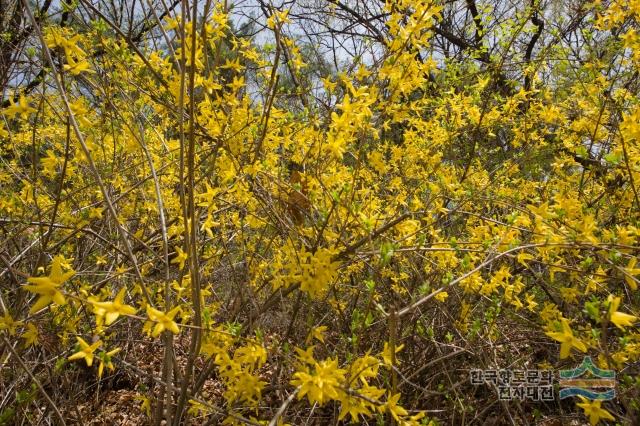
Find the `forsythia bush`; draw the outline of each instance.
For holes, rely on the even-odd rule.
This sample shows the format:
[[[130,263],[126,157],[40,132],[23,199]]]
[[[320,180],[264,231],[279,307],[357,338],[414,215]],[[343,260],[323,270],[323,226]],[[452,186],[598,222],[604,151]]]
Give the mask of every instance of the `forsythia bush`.
[[[327,1],[320,19],[354,18],[353,31],[370,31],[359,54],[347,55],[348,47],[333,47],[345,65],[320,66],[299,34],[302,16],[281,5],[261,2],[260,36],[244,31],[232,3],[223,1],[134,4],[131,15],[143,14],[141,38],[93,1],[62,2],[63,20],[38,2],[16,2],[24,33],[5,79],[0,125],[0,366],[0,423],[87,422],[78,406],[128,378],[146,422],[174,424],[322,424],[351,423],[418,425],[508,421],[520,425],[569,411],[591,421],[638,422],[640,342],[639,330],[640,176],[640,2],[629,0],[580,2],[579,39],[566,39],[564,13],[535,0],[507,13],[498,26],[490,19],[505,2],[474,5],[462,38],[444,27],[460,14],[439,0],[380,2],[378,21],[355,19],[360,2]],[[470,369],[501,368],[557,369],[574,367],[588,354],[600,368],[618,371],[616,397],[613,401],[562,400],[562,404],[498,403],[495,391],[469,384]],[[443,48],[442,39],[460,50]]]

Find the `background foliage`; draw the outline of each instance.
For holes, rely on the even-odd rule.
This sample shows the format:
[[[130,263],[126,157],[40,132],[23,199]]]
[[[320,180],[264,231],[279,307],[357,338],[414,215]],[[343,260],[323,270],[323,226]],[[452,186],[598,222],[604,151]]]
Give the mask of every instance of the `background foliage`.
[[[141,424],[246,424],[456,424],[609,421],[632,424],[638,422],[640,335],[637,328],[640,149],[639,67],[640,63],[640,2],[635,0],[429,1],[302,0],[279,2],[177,1],[0,1],[0,166],[0,424],[111,422],[125,414]],[[588,353],[599,367],[618,371],[617,398],[612,401],[503,402],[491,388],[470,385],[470,368],[571,369]]]

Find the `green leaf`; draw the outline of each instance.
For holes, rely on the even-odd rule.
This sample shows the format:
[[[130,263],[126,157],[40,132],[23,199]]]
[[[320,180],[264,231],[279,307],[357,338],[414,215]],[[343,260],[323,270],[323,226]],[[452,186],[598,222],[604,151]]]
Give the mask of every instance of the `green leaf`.
[[[385,242],[387,243],[382,244],[380,251],[381,263],[383,266],[388,264],[393,256],[394,252],[394,245],[391,243]]]
[[[603,157],[608,163],[609,163],[613,165],[617,165],[620,163],[621,159],[619,154],[611,153],[607,154]]]

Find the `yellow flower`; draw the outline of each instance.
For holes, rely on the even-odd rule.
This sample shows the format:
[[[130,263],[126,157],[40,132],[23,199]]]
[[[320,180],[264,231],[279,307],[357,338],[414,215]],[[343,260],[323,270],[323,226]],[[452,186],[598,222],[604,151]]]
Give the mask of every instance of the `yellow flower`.
[[[87,72],[91,73],[93,72],[90,68],[90,64],[85,60],[79,61],[75,61],[69,58],[68,59],[69,63],[64,65],[63,67],[65,71],[69,71],[72,75],[76,76],[83,72]]]
[[[39,334],[38,330],[34,324],[28,323],[27,325],[27,329],[21,337],[26,340],[24,344],[26,348],[35,345],[39,343]]]
[[[384,406],[392,415],[397,422],[400,422],[400,416],[406,416],[408,413],[404,408],[397,404],[401,394],[399,393],[389,397],[387,402]]]
[[[8,330],[10,336],[11,335],[15,335],[17,326],[21,325],[21,321],[15,321],[9,313],[7,310],[4,315],[4,317],[0,317],[0,330]]]
[[[170,331],[175,334],[179,334],[179,329],[177,323],[173,319],[180,309],[180,307],[176,307],[167,313],[166,314],[150,306],[147,306],[147,313],[150,320],[156,323],[152,332],[152,336],[156,337],[162,333],[165,329]]]
[[[297,359],[303,363],[312,364],[316,362],[313,356],[314,346],[311,346],[304,350],[300,348],[295,348],[297,355],[296,354]]]
[[[527,261],[535,258],[534,257],[534,256],[529,253],[527,253],[523,251],[518,254],[516,258],[517,260],[517,262],[526,267],[527,265]]]
[[[385,365],[390,366],[392,365],[392,357],[391,348],[387,341],[384,344],[383,352],[382,350],[381,356]],[[404,345],[403,343],[395,348],[395,353],[397,354],[403,349]],[[398,360],[396,358],[396,364],[398,364]]]
[[[321,405],[330,400],[338,399],[340,390],[339,387],[345,379],[345,370],[338,368],[337,360],[328,359],[315,364],[313,373],[306,371],[299,371],[294,374],[294,379],[290,383],[295,386],[300,386],[300,391],[298,395],[298,399],[304,398],[305,394],[311,404],[317,403]]]
[[[629,314],[624,313],[617,311],[620,304],[620,297],[615,297],[610,294],[607,300],[609,303],[609,307],[608,312],[610,321],[615,324],[619,328],[623,330],[625,326],[631,326],[637,321],[637,317]]]
[[[121,350],[121,348],[117,348],[108,352],[101,352],[99,355],[99,359],[100,363],[98,369],[98,377],[101,379],[105,365],[109,370],[113,371],[114,367],[110,358]]]
[[[267,352],[263,346],[259,344],[255,343],[251,343],[247,345],[237,349],[234,355],[234,360],[242,364],[248,365],[252,368],[256,365],[258,369],[267,362]]]
[[[67,359],[72,360],[76,360],[83,359],[87,362],[87,366],[91,366],[93,362],[94,356],[93,352],[103,343],[99,340],[91,345],[90,345],[80,337],[77,337],[77,341],[81,348],[79,351],[72,355]]]
[[[574,336],[568,321],[565,317],[561,319],[562,327],[562,332],[548,332],[546,333],[548,336],[561,343],[560,358],[563,359],[568,357],[572,348],[576,348],[582,352],[586,352],[587,349],[584,343],[579,339]]]
[[[602,400],[598,400],[590,401],[585,398],[580,396],[582,403],[577,403],[576,405],[584,410],[584,414],[589,417],[590,424],[593,426],[597,424],[601,419],[611,420],[614,421],[615,419],[609,412],[601,407]]]
[[[444,302],[448,297],[448,293],[443,291],[435,295],[434,298],[440,302]]]
[[[179,269],[182,270],[188,257],[186,253],[179,247],[176,247],[176,251],[177,255],[171,262],[173,264],[179,264]]]
[[[324,333],[326,332],[327,328],[326,326],[321,326],[313,328],[307,340],[310,342],[311,338],[315,338],[321,342],[324,343]]]
[[[53,260],[49,276],[41,277],[30,277],[27,281],[33,285],[25,285],[24,288],[29,291],[41,295],[36,302],[31,308],[29,313],[32,314],[54,302],[59,305],[64,305],[66,301],[64,296],[57,288],[76,273],[72,270],[65,273],[62,272],[61,263],[64,259],[60,256],[56,256]]]
[[[369,407],[373,404],[356,397],[346,397],[341,400],[340,412],[339,415],[338,420],[342,420],[344,418],[348,415],[350,415],[353,422],[357,422],[359,415],[367,416],[371,416],[371,411]]]
[[[637,290],[637,285],[636,280],[633,276],[640,274],[640,268],[636,268],[637,259],[636,257],[632,257],[627,265],[624,269],[625,272],[624,277],[625,281],[632,290]]]
[[[90,300],[90,302],[94,307],[95,314],[99,317],[105,317],[105,324],[108,325],[112,324],[120,315],[132,315],[136,313],[136,309],[129,305],[124,304],[125,288],[123,287],[119,292],[113,302],[99,302]]]
[[[27,119],[30,114],[37,111],[36,109],[30,106],[28,99],[23,96],[25,95],[20,95],[18,103],[15,103],[12,96],[8,98],[10,105],[3,110],[3,113],[10,118],[14,118],[16,115],[20,115],[22,119]]]

